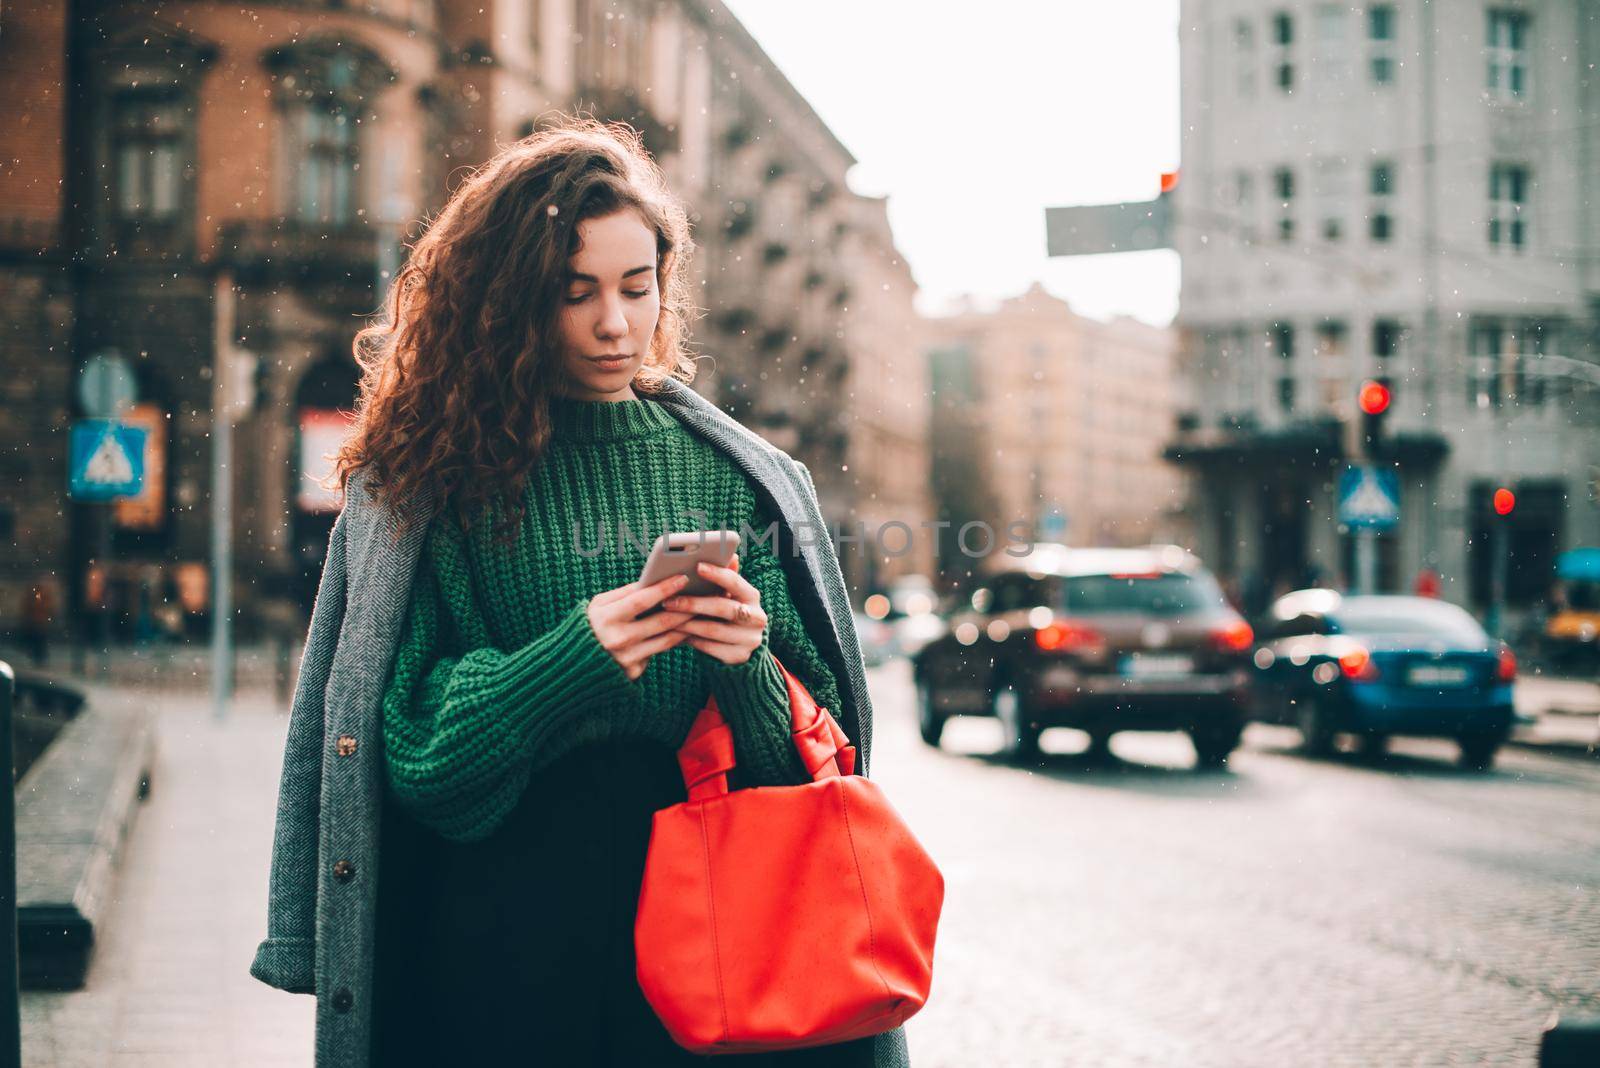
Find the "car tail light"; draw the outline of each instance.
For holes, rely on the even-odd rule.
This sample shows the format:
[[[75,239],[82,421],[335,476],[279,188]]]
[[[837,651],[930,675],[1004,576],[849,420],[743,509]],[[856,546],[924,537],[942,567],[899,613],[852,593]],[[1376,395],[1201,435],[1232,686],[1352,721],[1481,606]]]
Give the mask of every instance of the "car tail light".
[[[1514,681],[1517,670],[1517,664],[1515,656],[1510,648],[1502,648],[1499,653],[1497,669],[1497,681],[1508,682]]]
[[[1097,652],[1104,649],[1105,642],[1104,636],[1094,628],[1081,624],[1057,620],[1035,631],[1033,640],[1040,650],[1048,652]]]
[[[1339,658],[1340,668],[1346,677],[1354,680],[1369,681],[1378,678],[1379,673],[1367,650],[1359,646],[1348,648]]]
[[[1226,652],[1243,652],[1252,645],[1254,638],[1253,630],[1249,624],[1240,618],[1210,630],[1210,638],[1217,647]]]

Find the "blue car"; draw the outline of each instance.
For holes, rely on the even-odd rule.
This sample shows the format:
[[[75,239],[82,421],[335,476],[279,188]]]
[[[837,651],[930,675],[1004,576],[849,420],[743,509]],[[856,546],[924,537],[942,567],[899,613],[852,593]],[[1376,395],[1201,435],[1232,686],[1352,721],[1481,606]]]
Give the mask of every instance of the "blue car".
[[[1448,737],[1458,741],[1462,766],[1487,770],[1515,723],[1512,692],[1517,664],[1511,651],[1492,637],[1461,607],[1431,598],[1382,595],[1344,595],[1328,589],[1307,589],[1286,594],[1273,603],[1259,629],[1261,643],[1254,654],[1257,699],[1255,719],[1299,727],[1307,754],[1331,753],[1341,732],[1357,735],[1365,752],[1381,753],[1392,735]]]

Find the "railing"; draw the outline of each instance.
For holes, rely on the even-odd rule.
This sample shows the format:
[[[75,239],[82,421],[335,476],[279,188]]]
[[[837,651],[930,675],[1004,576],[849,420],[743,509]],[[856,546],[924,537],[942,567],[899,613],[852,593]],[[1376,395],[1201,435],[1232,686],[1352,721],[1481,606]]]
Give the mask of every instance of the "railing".
[[[282,216],[261,220],[237,220],[224,225],[219,236],[219,256],[243,272],[261,271],[275,275],[349,275],[364,279],[374,276],[378,268],[383,236],[381,229],[365,224],[320,224]]]

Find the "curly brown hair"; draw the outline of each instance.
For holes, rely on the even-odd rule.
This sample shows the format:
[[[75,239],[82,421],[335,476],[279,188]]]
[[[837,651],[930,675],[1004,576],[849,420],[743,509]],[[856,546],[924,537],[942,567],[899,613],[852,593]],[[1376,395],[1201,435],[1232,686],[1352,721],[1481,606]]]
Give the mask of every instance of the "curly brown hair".
[[[415,244],[389,292],[387,318],[358,332],[353,348],[362,373],[353,429],[335,458],[335,477],[342,490],[356,471],[366,469],[373,496],[402,514],[402,525],[428,521],[448,507],[468,526],[492,508],[501,515],[503,536],[509,537],[523,513],[523,491],[550,438],[549,398],[561,381],[560,355],[553,341],[569,260],[579,249],[578,223],[632,207],[656,234],[660,318],[634,388],[650,394],[669,378],[691,381],[695,370],[685,339],[693,311],[685,265],[693,248],[686,214],[635,131],[627,125],[566,117],[506,147],[467,177]],[[425,497],[431,506],[423,512],[412,506]]]

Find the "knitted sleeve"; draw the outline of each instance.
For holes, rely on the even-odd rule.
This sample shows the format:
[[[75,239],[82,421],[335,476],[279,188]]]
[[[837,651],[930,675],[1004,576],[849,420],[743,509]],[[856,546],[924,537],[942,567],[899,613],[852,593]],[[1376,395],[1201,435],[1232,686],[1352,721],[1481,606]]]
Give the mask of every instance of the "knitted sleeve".
[[[806,631],[791,594],[776,542],[742,546],[740,551],[741,573],[760,593],[762,606],[769,619],[763,643],[743,665],[716,665],[712,688],[720,707],[726,710],[744,783],[776,785],[804,782],[807,777],[790,739],[791,722],[786,688],[774,656],[804,685],[819,705],[835,713],[839,710],[838,686],[822,655]],[[766,530],[771,517],[758,514],[757,537]]]
[[[465,842],[486,837],[518,803],[532,771],[535,754],[558,738],[572,735],[572,725],[608,703],[626,699],[631,683],[620,666],[600,645],[587,619],[587,600],[575,606],[555,627],[518,649],[494,648],[473,592],[461,532],[443,517],[430,529],[392,674],[382,705],[387,774],[391,791],[415,817],[447,838]]]

